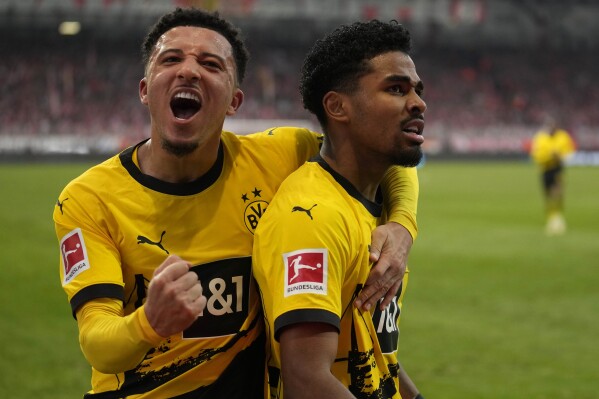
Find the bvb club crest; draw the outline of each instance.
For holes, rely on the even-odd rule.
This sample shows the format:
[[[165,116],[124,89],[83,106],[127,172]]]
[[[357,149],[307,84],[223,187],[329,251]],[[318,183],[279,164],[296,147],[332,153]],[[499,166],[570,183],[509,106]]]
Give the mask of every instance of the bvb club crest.
[[[261,191],[256,188],[250,193],[253,195],[253,199],[249,199],[248,194],[242,194],[241,199],[247,204],[244,213],[244,222],[247,229],[253,234],[254,234],[256,228],[259,220],[266,210],[268,206],[268,202],[261,198]]]

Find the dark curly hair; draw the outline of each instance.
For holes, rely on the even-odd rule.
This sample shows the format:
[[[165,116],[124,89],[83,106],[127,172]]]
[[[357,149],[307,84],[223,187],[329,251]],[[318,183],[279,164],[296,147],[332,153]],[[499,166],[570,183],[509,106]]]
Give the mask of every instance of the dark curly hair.
[[[304,61],[301,72],[300,87],[304,108],[315,114],[323,128],[327,128],[326,117],[322,103],[322,99],[326,93],[332,90],[350,93],[357,88],[357,81],[370,70],[369,60],[383,53],[394,51],[399,51],[409,55],[411,51],[411,37],[409,31],[395,20],[385,23],[378,20],[372,20],[368,22],[357,22],[346,25],[342,25],[329,34],[317,41],[308,53]]]
[[[219,16],[218,12],[208,12],[200,9],[192,8],[187,8],[183,9],[178,7],[173,11],[162,16],[150,30],[145,38],[141,48],[143,65],[147,67],[150,58],[156,44],[160,37],[166,32],[173,28],[180,26],[192,26],[204,28],[212,30],[224,36],[231,45],[236,65],[238,84],[241,84],[245,76],[246,66],[249,59],[249,52],[244,43],[240,30]]]

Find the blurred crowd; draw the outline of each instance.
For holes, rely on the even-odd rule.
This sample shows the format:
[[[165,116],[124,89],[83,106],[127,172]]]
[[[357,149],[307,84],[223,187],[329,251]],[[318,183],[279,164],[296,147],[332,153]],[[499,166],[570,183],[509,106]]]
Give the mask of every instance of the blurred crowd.
[[[414,56],[419,74],[425,85],[425,99],[428,105],[426,133],[431,151],[449,150],[459,152],[483,151],[522,152],[526,144],[541,124],[545,115],[550,114],[570,130],[582,149],[599,150],[599,79],[596,72],[599,68],[598,55],[540,50],[487,49],[471,50],[429,48],[418,44]],[[122,137],[124,145],[148,136],[149,118],[137,95],[139,81],[143,74],[137,43],[123,45],[90,43],[53,46],[41,42],[36,45],[14,43],[3,49],[4,56],[0,62],[0,135],[52,136],[66,134],[81,137],[108,135]],[[305,48],[251,44],[252,55],[244,87],[245,101],[235,119],[313,119],[302,107],[298,92],[298,75]]]
[[[596,105],[599,100],[599,79],[595,72],[599,66],[599,56],[578,52],[521,49],[439,50],[426,50],[414,56],[420,76],[425,82],[426,99],[428,104],[427,119],[438,127],[429,133],[450,144],[455,151],[468,145],[474,150],[492,151],[494,147],[499,151],[516,152],[529,143],[531,137],[549,115],[554,118],[577,138],[581,148],[599,150],[599,110]]]

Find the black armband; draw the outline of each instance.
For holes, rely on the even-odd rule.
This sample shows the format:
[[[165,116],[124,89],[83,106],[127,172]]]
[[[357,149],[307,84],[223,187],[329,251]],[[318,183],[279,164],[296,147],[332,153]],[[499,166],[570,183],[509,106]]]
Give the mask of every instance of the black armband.
[[[424,398],[419,392],[418,395],[413,399],[424,399]]]

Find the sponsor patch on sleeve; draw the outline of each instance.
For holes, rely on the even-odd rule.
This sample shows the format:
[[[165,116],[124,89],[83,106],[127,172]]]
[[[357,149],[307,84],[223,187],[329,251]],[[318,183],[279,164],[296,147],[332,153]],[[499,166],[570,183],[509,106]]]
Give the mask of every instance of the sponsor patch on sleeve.
[[[90,267],[86,249],[82,233],[80,228],[76,228],[64,236],[60,242],[60,246],[64,275],[62,284],[66,285],[77,275]]]
[[[309,293],[327,295],[328,261],[328,249],[303,249],[283,254],[285,269],[285,280],[284,295],[285,297],[296,294]]]

